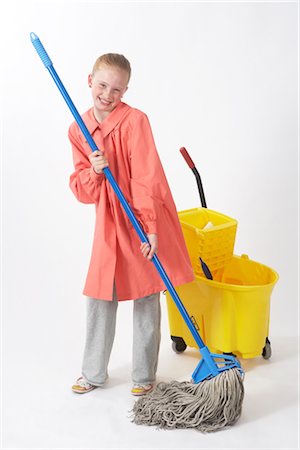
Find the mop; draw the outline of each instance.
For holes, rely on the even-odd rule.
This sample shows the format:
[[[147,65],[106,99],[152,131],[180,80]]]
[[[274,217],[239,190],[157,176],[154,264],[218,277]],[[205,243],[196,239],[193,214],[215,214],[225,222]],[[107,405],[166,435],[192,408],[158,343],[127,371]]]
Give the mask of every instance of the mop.
[[[233,424],[240,418],[244,394],[243,381],[244,373],[238,361],[232,355],[224,355],[212,354],[205,345],[162,265],[155,254],[151,259],[182,316],[189,328],[199,348],[202,358],[192,375],[192,382],[182,382],[160,383],[153,392],[137,401],[133,408],[133,422],[137,424],[154,425],[161,428],[194,428],[203,432],[215,431]],[[52,77],[68,106],[92,151],[99,150],[60,79],[49,57],[38,36],[34,33],[30,33],[31,41],[42,61]],[[119,200],[142,243],[149,242],[147,236],[140,225],[108,167],[102,169]]]

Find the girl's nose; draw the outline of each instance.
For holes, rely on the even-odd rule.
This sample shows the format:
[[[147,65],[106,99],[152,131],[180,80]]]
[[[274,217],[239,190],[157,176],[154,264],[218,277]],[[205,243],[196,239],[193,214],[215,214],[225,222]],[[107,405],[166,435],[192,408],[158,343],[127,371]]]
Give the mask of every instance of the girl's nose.
[[[113,99],[112,98],[112,89],[108,87],[106,87],[104,94],[106,99],[109,100]]]

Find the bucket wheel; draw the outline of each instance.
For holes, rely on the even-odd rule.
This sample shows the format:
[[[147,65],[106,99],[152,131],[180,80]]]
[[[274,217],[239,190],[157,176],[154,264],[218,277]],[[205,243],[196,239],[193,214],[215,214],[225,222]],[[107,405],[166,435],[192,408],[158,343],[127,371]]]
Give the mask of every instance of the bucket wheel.
[[[183,338],[182,337],[174,336],[171,335],[172,344],[172,348],[175,353],[179,354],[183,352],[184,352],[187,347],[187,346]]]
[[[270,358],[272,354],[271,345],[270,341],[269,340],[267,336],[266,338],[266,342],[262,352],[262,357],[267,360],[268,359]]]
[[[232,356],[236,358],[237,356],[237,355],[231,352],[223,352],[224,355],[227,355]]]

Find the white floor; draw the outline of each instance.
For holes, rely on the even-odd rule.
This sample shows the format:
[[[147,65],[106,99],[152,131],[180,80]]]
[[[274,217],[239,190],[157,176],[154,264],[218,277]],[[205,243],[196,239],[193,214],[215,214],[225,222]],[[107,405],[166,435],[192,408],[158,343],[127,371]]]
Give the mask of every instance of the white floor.
[[[45,316],[40,322],[31,320],[30,312],[25,307],[22,316],[14,317],[14,329],[9,325],[9,321],[4,321],[2,402],[3,424],[2,448],[9,449],[160,449],[203,449],[207,448],[256,449],[299,449],[298,432],[298,360],[297,355],[298,339],[294,337],[270,336],[273,355],[269,361],[259,358],[241,361],[246,372],[245,383],[245,397],[242,417],[235,426],[216,433],[205,435],[194,430],[176,430],[168,431],[132,424],[130,420],[130,413],[134,400],[130,393],[131,333],[131,306],[129,301],[119,307],[117,334],[110,365],[110,379],[106,387],[81,396],[72,393],[70,387],[80,368],[84,330],[84,306],[76,305],[74,314],[47,310],[44,305],[35,304],[35,315]],[[158,372],[159,380],[188,380],[199,360],[197,349],[189,349],[179,356],[171,350],[165,305],[163,300],[162,342]]]

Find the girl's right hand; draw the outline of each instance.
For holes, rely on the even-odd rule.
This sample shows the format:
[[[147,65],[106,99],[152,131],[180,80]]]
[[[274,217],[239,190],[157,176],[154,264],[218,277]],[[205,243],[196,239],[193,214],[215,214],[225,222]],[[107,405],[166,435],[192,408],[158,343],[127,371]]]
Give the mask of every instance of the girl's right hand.
[[[157,253],[158,253],[158,243],[157,234],[147,234],[148,240],[149,240],[149,244],[144,242],[145,243],[141,243],[140,247],[141,253],[142,251],[143,256],[150,260],[151,260],[154,254]]]
[[[98,174],[101,174],[104,168],[107,167],[108,167],[108,163],[105,157],[103,152],[99,150],[93,152],[89,155],[89,159],[94,171]]]

